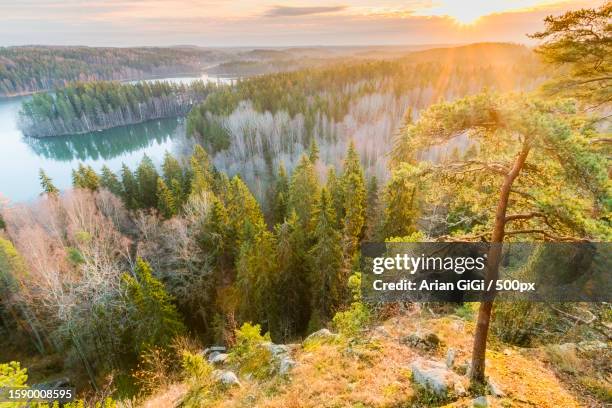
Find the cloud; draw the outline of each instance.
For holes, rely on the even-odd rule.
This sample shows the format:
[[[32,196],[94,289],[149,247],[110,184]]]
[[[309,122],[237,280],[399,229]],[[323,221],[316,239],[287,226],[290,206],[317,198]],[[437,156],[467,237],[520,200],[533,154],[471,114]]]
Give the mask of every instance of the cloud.
[[[308,7],[275,6],[268,10],[265,14],[266,17],[286,17],[299,16],[330,13],[341,11],[347,8],[346,6],[330,6]]]

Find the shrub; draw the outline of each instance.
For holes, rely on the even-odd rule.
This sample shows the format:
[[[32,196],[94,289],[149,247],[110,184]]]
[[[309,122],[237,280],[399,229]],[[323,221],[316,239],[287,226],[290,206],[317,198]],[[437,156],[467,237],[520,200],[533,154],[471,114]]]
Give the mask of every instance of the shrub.
[[[4,364],[0,364],[0,387],[20,387],[25,386],[28,378],[27,369],[20,367],[20,362],[12,361]]]
[[[273,374],[274,368],[272,364],[272,352],[263,344],[271,342],[270,334],[266,333],[262,336],[260,325],[252,325],[249,323],[244,323],[240,329],[236,330],[236,344],[229,354],[229,362],[238,366],[240,374],[249,374],[258,379],[263,379],[268,377]]]
[[[542,329],[551,318],[549,310],[544,305],[522,301],[518,302],[498,302],[495,307],[495,311],[492,325],[493,331],[498,338],[504,342],[521,346],[528,346],[532,344],[537,336],[542,333]]]
[[[189,389],[183,398],[181,406],[187,408],[195,407],[210,406],[216,400],[219,395],[220,390],[213,377],[213,368],[204,358],[201,354],[196,354],[188,352],[184,352],[181,361],[182,368],[185,379],[189,386]]]
[[[348,310],[336,313],[333,319],[333,325],[344,337],[355,337],[370,321],[371,317],[371,313],[367,305],[362,302],[361,293],[361,273],[355,272],[349,277],[348,286],[353,295],[353,302]]]

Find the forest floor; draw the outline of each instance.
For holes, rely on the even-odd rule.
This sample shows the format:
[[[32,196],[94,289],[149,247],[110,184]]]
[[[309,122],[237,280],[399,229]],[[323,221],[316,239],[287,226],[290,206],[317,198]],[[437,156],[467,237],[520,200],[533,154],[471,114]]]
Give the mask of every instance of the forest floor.
[[[479,393],[469,392],[463,396],[444,399],[437,398],[413,383],[411,365],[415,360],[424,359],[445,362],[450,351],[455,356],[452,370],[463,375],[470,357],[474,330],[473,322],[454,316],[426,316],[420,312],[390,318],[381,325],[361,334],[358,340],[322,339],[289,346],[296,365],[287,377],[260,381],[240,377],[241,386],[227,389],[216,401],[215,407],[265,407],[274,408],[333,407],[472,407]],[[610,377],[604,377],[610,362],[600,371],[579,358],[572,347],[563,347],[552,353],[550,348],[520,348],[501,343],[492,338],[487,355],[487,375],[501,393],[496,397],[489,395],[486,400],[489,407],[602,407],[607,406],[585,390],[597,380],[603,393],[601,400],[609,399]],[[175,382],[143,402],[144,407],[166,407],[177,406],[189,388],[184,384]],[[441,342],[432,349],[419,347],[407,340],[416,333],[434,333]],[[608,354],[610,344],[604,345]],[[600,378],[585,378],[591,375]]]

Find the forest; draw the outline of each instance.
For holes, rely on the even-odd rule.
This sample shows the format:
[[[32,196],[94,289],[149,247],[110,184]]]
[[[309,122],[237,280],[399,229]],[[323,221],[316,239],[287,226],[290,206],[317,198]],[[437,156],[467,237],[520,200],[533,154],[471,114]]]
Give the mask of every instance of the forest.
[[[291,171],[314,139],[321,149],[321,165],[317,166],[318,175],[325,176],[327,165],[333,165],[338,171],[349,140],[353,141],[368,175],[373,175],[383,182],[389,177],[388,159],[396,130],[406,121],[417,118],[422,109],[440,100],[451,100],[487,89],[500,92],[533,89],[546,78],[546,71],[534,54],[523,46],[507,44],[476,44],[471,46],[411,53],[397,60],[366,61],[357,60],[297,71],[265,75],[238,82],[235,87],[219,89],[188,115],[187,132],[210,151],[216,167],[231,174],[241,174],[259,200],[265,200],[266,185],[273,182],[274,174],[281,162]],[[441,149],[433,148],[425,153],[433,157],[459,146],[464,141],[454,141]]]
[[[200,74],[206,65],[224,58],[214,51],[199,49],[177,48],[104,48],[24,46],[26,47],[0,47],[0,97],[33,93],[62,87],[72,82],[81,81],[109,80],[118,81],[145,79],[154,77],[181,74]]]
[[[196,81],[191,84],[173,84],[161,81],[124,84],[113,82],[94,81],[85,83],[75,83],[59,89],[54,94],[44,93],[35,94],[31,99],[23,102],[19,120],[19,124],[24,135],[38,138],[53,136],[84,133],[162,118],[185,116],[192,107],[203,101],[217,85]]]
[[[206,88],[208,94],[188,115],[186,130],[194,147],[187,157],[166,156],[158,168],[146,155],[138,165],[124,164],[119,174],[81,164],[73,172],[73,189],[61,192],[41,169],[41,197],[32,203],[0,208],[0,352],[24,363],[0,364],[0,378],[11,384],[25,385],[27,361],[67,374],[88,403],[130,406],[379,406],[383,407],[478,406],[598,407],[610,403],[610,305],[606,303],[481,302],[476,304],[370,304],[361,297],[361,244],[365,242],[609,242],[612,237],[612,194],[608,111],[611,97],[610,4],[546,18],[544,31],[531,35],[543,41],[533,54],[520,46],[487,44],[451,51],[460,63],[419,60],[356,61],[244,79],[230,87]],[[34,115],[64,122],[111,112],[123,113],[131,91],[136,104],[173,87],[140,84],[131,86],[94,83],[59,89],[54,97],[37,96],[27,108]],[[419,369],[433,360],[451,383],[439,389],[419,381]],[[499,245],[490,245],[488,280],[495,277]],[[497,65],[481,58],[483,50],[494,53]]]

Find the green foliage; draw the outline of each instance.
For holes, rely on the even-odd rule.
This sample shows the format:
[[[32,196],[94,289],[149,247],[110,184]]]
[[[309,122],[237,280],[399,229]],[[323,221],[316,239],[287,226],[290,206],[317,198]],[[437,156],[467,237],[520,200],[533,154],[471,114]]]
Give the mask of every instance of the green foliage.
[[[382,238],[397,237],[406,236],[416,232],[416,224],[419,214],[419,201],[418,197],[419,187],[419,180],[415,175],[418,170],[408,164],[402,163],[392,174],[391,179],[385,188],[383,200],[384,200],[384,207],[382,231]]]
[[[126,290],[126,300],[130,306],[128,315],[134,327],[130,334],[134,341],[136,349],[139,353],[150,346],[168,346],[173,338],[184,333],[186,329],[177,310],[173,303],[173,299],[166,291],[162,283],[153,276],[150,266],[139,258],[133,276],[125,273],[124,278]]]
[[[121,179],[123,195],[123,200],[125,204],[128,209],[138,209],[141,205],[140,199],[139,188],[138,183],[132,172],[127,165],[123,164],[121,172]]]
[[[206,58],[211,51],[185,48],[128,48],[118,47],[96,48],[77,46],[62,47],[33,46],[0,48],[0,57],[4,62],[0,71],[0,95],[5,96],[47,90],[63,86],[68,82],[81,80],[84,74],[90,79],[101,80],[131,80],[151,77],[161,72],[199,72],[201,65],[201,58]]]
[[[604,155],[590,149],[582,121],[576,121],[574,104],[568,100],[548,101],[526,95],[497,95],[485,93],[451,102],[434,105],[422,113],[419,122],[409,127],[400,137],[398,144],[408,144],[414,152],[444,143],[467,130],[471,138],[480,144],[476,157],[455,162],[446,162],[435,165],[417,160],[413,153],[403,156],[408,149],[397,149],[396,166],[390,185],[396,186],[388,191],[387,207],[397,202],[397,211],[388,211],[389,216],[415,206],[417,211],[406,214],[407,219],[422,211],[420,200],[426,200],[429,208],[436,204],[454,217],[465,218],[464,227],[472,225],[473,231],[455,230],[455,234],[469,239],[492,230],[494,220],[492,208],[496,208],[501,180],[511,167],[520,151],[528,152],[523,172],[513,183],[507,214],[523,214],[510,222],[517,232],[507,229],[507,236],[530,234],[538,239],[566,240],[572,237],[588,237],[606,240],[612,231],[606,218],[609,208],[594,214],[593,208],[607,207],[610,200],[610,189]],[[429,227],[446,233],[452,228],[451,219],[439,218],[440,224]],[[398,191],[406,191],[408,195],[400,200],[394,198]],[[405,235],[403,230],[390,235]],[[402,206],[401,201],[412,204]]]
[[[340,234],[335,228],[335,216],[333,207],[327,190],[323,188],[312,218],[314,227],[313,236],[315,242],[309,251],[310,280],[312,295],[312,305],[311,328],[319,327],[325,321],[332,317],[344,300],[345,288],[347,277],[342,268],[342,261],[343,257]]]
[[[272,355],[269,349],[264,346],[264,343],[268,343],[271,341],[269,333],[262,335],[260,325],[253,325],[249,323],[244,323],[240,329],[236,330],[236,344],[229,353],[229,362],[239,367],[239,372],[244,375],[250,374],[257,379],[264,379],[273,374],[272,359]]]
[[[309,148],[308,156],[311,162],[315,165],[319,158],[319,148],[315,138],[313,137],[312,136],[311,142]]]
[[[516,301],[512,302],[498,302],[495,307],[492,324],[492,330],[499,339],[507,343],[523,346],[531,346],[532,342],[536,341],[538,337],[545,325],[551,318],[550,309],[544,304],[535,303],[526,301]]]
[[[177,210],[174,197],[172,193],[162,178],[158,178],[157,183],[156,191],[157,197],[157,207],[160,213],[164,218],[168,219],[176,214]]]
[[[15,361],[10,361],[12,362],[0,364],[0,387],[21,387],[26,386],[27,381],[28,377],[26,368],[21,368],[20,363]]]
[[[91,166],[85,166],[81,163],[80,163],[77,170],[72,170],[72,179],[73,187],[78,188],[84,189],[88,189],[94,191],[98,189],[100,185],[100,181],[98,176]]]
[[[291,179],[289,187],[289,198],[288,207],[289,211],[295,211],[301,223],[302,227],[307,231],[311,231],[312,212],[316,204],[319,187],[318,181],[312,163],[308,157],[304,155],[294,170]]]
[[[54,94],[44,93],[35,93],[30,100],[24,100],[20,114],[20,125],[27,136],[42,137],[82,133],[171,116],[181,116],[187,113],[194,102],[201,101],[216,86],[197,81],[188,85],[171,83],[166,81],[140,82],[133,84],[103,81],[69,83],[65,88],[57,89]]]
[[[610,39],[612,32],[610,21],[612,14],[612,4],[608,2],[597,8],[582,9],[574,11],[569,11],[559,16],[549,16],[544,19],[545,30],[532,35],[530,37],[546,41],[535,50],[548,62],[561,67],[555,78],[544,86],[544,90],[551,94],[561,94],[576,97],[594,106],[602,107],[610,103],[612,96],[612,46]]]
[[[289,186],[289,182],[284,165],[281,163],[278,169],[278,173],[276,177],[276,183],[274,187],[274,194],[272,207],[272,226],[283,222],[288,214]]]
[[[51,178],[47,176],[45,172],[41,169],[39,171],[39,177],[41,185],[43,192],[43,194],[54,195],[60,194],[59,193],[59,191],[52,182]]]
[[[236,264],[238,274],[236,279],[237,287],[241,294],[239,308],[241,320],[246,320],[271,323],[278,320],[285,310],[279,305],[274,304],[275,299],[271,298],[274,292],[274,283],[278,269],[275,238],[273,234],[266,230],[263,223],[252,227],[256,230],[242,242],[239,255]]]
[[[201,354],[193,354],[185,351],[182,356],[181,363],[183,374],[189,387],[188,391],[181,400],[181,406],[188,408],[197,408],[210,405],[219,397],[221,391],[213,376],[213,368],[204,358]]]
[[[275,338],[283,339],[294,334],[304,334],[307,329],[308,322],[310,315],[310,301],[311,297],[309,281],[308,255],[309,239],[301,227],[296,213],[293,210],[282,224],[277,224],[275,231],[277,244],[278,275],[274,281],[274,285],[270,294],[270,299],[278,309],[278,321],[271,322],[270,329]]]
[[[345,257],[352,258],[359,242],[363,237],[365,230],[365,224],[367,201],[365,180],[358,153],[356,151],[352,141],[348,149],[344,163],[343,171],[340,183],[342,190],[342,198],[343,202],[341,215],[343,228],[343,234],[347,243],[345,246]]]
[[[348,309],[341,312],[337,312],[333,319],[334,326],[338,331],[339,333],[348,338],[357,336],[369,323],[372,317],[370,310],[367,304],[362,302],[361,293],[361,272],[354,272],[349,278],[348,285],[353,295],[353,301]]]
[[[190,111],[188,118],[187,131],[189,135],[195,135],[209,151],[214,152],[227,149],[231,142],[227,130],[223,127],[221,118],[230,114],[236,109],[241,101],[248,101],[256,111],[276,113],[283,110],[292,118],[299,114],[304,117],[304,132],[302,146],[309,146],[316,129],[317,118],[326,118],[330,121],[341,122],[349,110],[352,102],[369,93],[391,93],[399,97],[417,89],[432,93],[430,100],[437,101],[445,97],[456,88],[466,88],[477,78],[476,89],[486,88],[507,91],[512,90],[542,74],[541,68],[527,48],[508,44],[479,44],[465,47],[467,52],[478,54],[502,54],[513,63],[502,66],[482,63],[471,58],[464,58],[441,51],[442,55],[434,55],[421,59],[416,56],[382,61],[353,61],[316,68],[289,71],[257,76],[241,81],[231,87],[221,87],[210,94],[204,102]],[[317,137],[335,141],[337,137],[333,129],[318,133]],[[460,94],[467,94],[470,89],[461,89]]]
[[[142,160],[136,170],[136,178],[138,185],[139,202],[146,208],[155,208],[157,205],[157,181],[159,177],[158,173],[152,161],[148,156],[144,155]]]
[[[68,247],[66,250],[68,259],[72,264],[76,266],[81,264],[85,262],[85,259],[80,251],[76,248],[72,247]]]
[[[100,173],[99,181],[100,187],[104,188],[108,190],[114,194],[118,196],[123,196],[123,190],[122,185],[117,176],[105,165],[101,168],[101,175]]]
[[[212,167],[207,153],[200,145],[196,145],[190,160],[191,168],[191,194],[200,194],[207,191],[211,191],[212,187],[212,176],[211,171]]]
[[[472,321],[474,319],[475,311],[476,313],[477,309],[476,307],[475,309],[476,303],[467,302],[460,305],[460,306],[455,309],[454,314],[463,319],[468,321]]]

